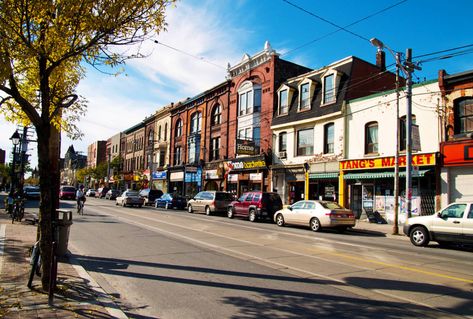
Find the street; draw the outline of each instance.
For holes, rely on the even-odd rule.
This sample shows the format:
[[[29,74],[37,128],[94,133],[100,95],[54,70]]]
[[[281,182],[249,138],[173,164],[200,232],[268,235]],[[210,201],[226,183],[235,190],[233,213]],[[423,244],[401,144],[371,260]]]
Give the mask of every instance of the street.
[[[72,255],[107,292],[116,298],[116,302],[131,318],[314,318],[373,318],[423,317],[428,318],[473,316],[473,275],[472,271],[473,255],[470,249],[440,248],[434,243],[426,248],[414,247],[405,236],[396,238],[382,236],[375,232],[349,231],[344,234],[329,230],[316,234],[305,228],[279,227],[269,222],[251,223],[245,220],[193,214],[176,210],[159,210],[151,207],[127,208],[115,206],[115,202],[103,199],[87,198],[84,217],[75,215],[68,244]],[[75,202],[65,201],[62,206],[73,206]]]

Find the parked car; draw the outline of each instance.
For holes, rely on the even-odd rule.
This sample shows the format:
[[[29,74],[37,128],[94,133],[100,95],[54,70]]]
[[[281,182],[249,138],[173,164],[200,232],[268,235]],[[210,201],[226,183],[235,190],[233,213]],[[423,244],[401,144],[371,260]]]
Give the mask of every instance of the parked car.
[[[25,198],[28,199],[39,199],[40,197],[40,190],[38,186],[25,186],[23,189],[23,193]]]
[[[160,197],[154,200],[154,206],[157,208],[175,209],[173,208],[180,209],[186,209],[187,205],[187,201],[186,197],[177,194],[165,193]]]
[[[116,199],[119,195],[120,197],[121,192],[118,190],[114,189],[110,189],[105,195],[105,199],[107,199],[111,200]]]
[[[72,186],[60,186],[59,197],[61,199],[75,199],[76,197],[76,188]]]
[[[226,212],[228,206],[233,200],[233,196],[230,192],[216,191],[203,191],[196,194],[193,198],[189,200],[187,205],[187,209],[189,213],[199,212],[203,213],[204,212],[208,215],[221,212]]]
[[[355,226],[356,223],[355,216],[352,211],[341,206],[338,203],[330,201],[306,200],[300,200],[287,208],[276,212],[274,216],[274,220],[278,226],[283,226],[287,224],[307,226],[311,228],[315,232],[319,231],[323,228],[336,228],[342,231],[346,230],[347,228]]]
[[[105,196],[109,189],[108,187],[102,187],[98,189],[95,195],[95,197],[101,198],[105,198]]]
[[[85,194],[86,196],[91,197],[95,197],[96,191],[95,189],[88,189]]]
[[[138,191],[129,190],[125,190],[120,196],[116,197],[116,205],[120,205],[124,207],[127,206],[137,206],[140,208],[144,205],[144,200],[141,196],[140,198]]]
[[[145,205],[152,205],[155,201],[155,200],[163,195],[163,193],[161,190],[157,190],[146,188],[147,189],[142,189],[139,193],[140,196],[144,198],[145,202]]]
[[[453,203],[433,215],[425,216],[409,217],[403,227],[403,233],[410,237],[411,243],[416,246],[427,246],[430,241],[436,241],[441,245],[445,245],[452,242],[473,244],[473,203]]]
[[[242,194],[238,200],[232,202],[227,209],[227,217],[231,218],[238,216],[247,218],[254,223],[257,219],[268,218],[273,219],[275,212],[281,210],[283,207],[282,201],[279,194],[271,192],[252,191]]]

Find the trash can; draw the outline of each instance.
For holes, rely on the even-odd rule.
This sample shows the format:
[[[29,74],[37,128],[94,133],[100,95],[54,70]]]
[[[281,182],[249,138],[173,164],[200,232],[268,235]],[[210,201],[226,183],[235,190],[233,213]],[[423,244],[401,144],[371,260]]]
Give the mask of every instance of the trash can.
[[[57,214],[56,231],[56,236],[57,246],[56,255],[60,257],[64,256],[67,252],[69,236],[70,231],[70,227],[72,224],[72,210],[65,210],[59,209],[56,210]]]

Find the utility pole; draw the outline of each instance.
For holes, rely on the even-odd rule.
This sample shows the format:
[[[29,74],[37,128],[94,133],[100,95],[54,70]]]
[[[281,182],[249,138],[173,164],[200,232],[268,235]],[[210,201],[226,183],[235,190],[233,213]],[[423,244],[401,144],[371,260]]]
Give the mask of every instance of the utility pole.
[[[398,222],[399,200],[398,202],[399,196],[399,142],[400,138],[399,108],[399,100],[400,96],[399,87],[399,77],[400,53],[396,51],[396,123],[395,160],[395,170],[394,193],[394,221],[392,233],[396,236],[399,232]]]

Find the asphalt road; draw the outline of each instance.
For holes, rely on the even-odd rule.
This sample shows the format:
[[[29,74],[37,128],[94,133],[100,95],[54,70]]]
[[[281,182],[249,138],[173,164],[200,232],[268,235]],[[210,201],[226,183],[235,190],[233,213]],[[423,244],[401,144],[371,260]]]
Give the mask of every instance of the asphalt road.
[[[428,248],[413,247],[406,238],[389,238],[370,233],[351,231],[341,234],[334,231],[315,233],[303,228],[278,227],[270,222],[256,223],[219,216],[205,216],[174,210],[158,210],[151,207],[141,208],[126,208],[115,206],[114,201],[90,198],[86,203],[84,216],[74,215],[69,247],[74,256],[97,282],[111,295],[131,318],[392,318],[415,317],[429,318],[473,316],[473,252],[466,250],[440,248],[434,245]]]

